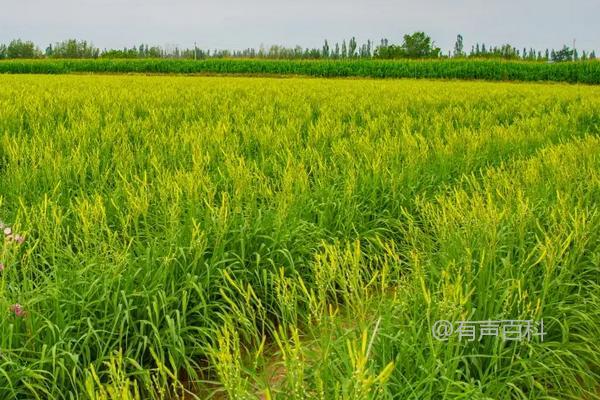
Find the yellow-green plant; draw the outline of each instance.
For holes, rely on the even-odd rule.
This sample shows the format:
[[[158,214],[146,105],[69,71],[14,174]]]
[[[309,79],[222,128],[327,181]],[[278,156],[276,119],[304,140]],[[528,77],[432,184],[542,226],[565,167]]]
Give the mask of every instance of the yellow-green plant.
[[[600,213],[600,86],[557,84],[405,80],[99,75],[1,75],[0,80],[0,221],[11,229],[0,238],[0,399],[104,399],[230,398],[533,399],[596,399],[600,372]],[[208,64],[103,61],[87,65],[83,62],[1,64],[0,68],[114,71],[194,72],[194,68],[256,73],[287,72],[329,75],[461,77],[588,81],[596,65],[553,66],[463,63],[248,63],[215,60]],[[545,320],[545,339],[509,343],[493,336],[470,342],[453,338],[443,342],[432,336],[432,326],[437,320]]]

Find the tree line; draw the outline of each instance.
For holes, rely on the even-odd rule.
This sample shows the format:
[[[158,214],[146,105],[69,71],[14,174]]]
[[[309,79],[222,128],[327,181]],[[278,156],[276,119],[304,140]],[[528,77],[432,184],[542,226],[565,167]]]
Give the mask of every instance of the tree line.
[[[552,61],[556,62],[573,61],[596,59],[595,51],[588,52],[584,50],[579,54],[578,50],[564,45],[560,50],[549,49],[545,49],[545,51],[537,50],[533,48],[523,48],[522,51],[508,44],[500,46],[488,47],[484,44],[477,43],[473,46],[468,54],[464,50],[463,37],[458,34],[453,53],[449,56],[455,57],[484,58],[497,58],[513,60],[542,61]]]
[[[376,45],[370,40],[359,45],[355,37],[331,44],[327,39],[321,48],[288,47],[276,45],[267,48],[235,50],[208,50],[197,48],[181,48],[175,47],[170,49],[142,44],[130,48],[101,50],[85,40],[71,39],[49,45],[43,51],[31,41],[16,39],[7,44],[0,44],[0,59],[38,58],[173,58],[194,59],[217,58],[253,58],[276,59],[381,59],[458,58],[499,59],[560,62],[596,59],[595,52],[582,51],[564,46],[558,50],[552,49],[538,50],[531,48],[518,49],[508,44],[493,46],[478,43],[471,48],[470,52],[465,52],[463,36],[458,34],[453,51],[444,54],[431,38],[424,31],[404,35],[401,43],[392,43],[387,39],[383,39]]]

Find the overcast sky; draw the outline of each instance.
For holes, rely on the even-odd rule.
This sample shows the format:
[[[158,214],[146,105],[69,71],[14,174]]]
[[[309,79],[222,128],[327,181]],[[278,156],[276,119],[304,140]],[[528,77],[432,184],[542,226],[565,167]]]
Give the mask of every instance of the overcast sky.
[[[565,44],[571,45],[575,38],[577,49],[600,50],[600,0],[328,0],[118,0],[0,0],[0,42],[7,42],[14,38],[32,40],[44,48],[50,43],[69,38],[86,39],[101,48],[120,48],[145,43],[152,45],[190,47],[196,42],[201,48],[238,49],[279,44],[289,46],[320,47],[324,38],[332,42],[355,36],[360,44],[368,39],[378,42],[383,36],[393,42],[400,42],[403,34],[421,30],[430,34],[439,46],[446,51],[452,48],[458,33],[464,35],[466,51],[477,41],[497,45],[509,42],[519,48],[532,47],[537,49],[558,48]]]

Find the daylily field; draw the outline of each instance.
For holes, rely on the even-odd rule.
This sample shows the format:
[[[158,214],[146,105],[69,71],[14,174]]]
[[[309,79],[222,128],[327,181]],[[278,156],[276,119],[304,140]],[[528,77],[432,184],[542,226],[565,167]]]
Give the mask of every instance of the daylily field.
[[[8,399],[465,399],[600,399],[600,87],[557,83],[510,83],[404,80],[108,75],[0,75],[0,400]],[[543,320],[545,336],[512,341],[493,336],[439,340],[431,331],[438,321]]]

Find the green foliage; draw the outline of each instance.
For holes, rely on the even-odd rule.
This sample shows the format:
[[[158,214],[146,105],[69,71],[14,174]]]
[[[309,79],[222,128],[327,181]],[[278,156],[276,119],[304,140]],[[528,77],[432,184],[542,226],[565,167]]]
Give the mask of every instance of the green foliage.
[[[454,57],[463,57],[465,56],[463,39],[462,35],[458,34],[456,42],[454,48]]]
[[[430,37],[423,32],[416,32],[411,35],[404,35],[404,41],[402,45],[402,48],[406,57],[411,58],[436,58],[440,56],[440,48],[435,47],[434,43]]]
[[[39,58],[42,54],[32,41],[23,41],[19,39],[18,40],[14,40],[9,43],[8,46],[0,46],[0,59],[4,58],[15,59],[26,59]]]
[[[561,50],[557,51],[553,51],[551,57],[552,61],[557,62],[562,62],[576,60],[575,54],[576,50],[571,49],[567,46],[564,46]]]
[[[595,84],[600,84],[600,63],[596,61],[551,64],[534,62],[513,62],[493,60],[425,60],[421,61],[399,60],[247,60],[221,59],[183,60],[159,59],[121,60],[116,59],[96,60],[7,60],[0,62],[0,73],[45,73],[54,74],[87,72],[92,73],[226,74],[271,75],[300,75],[326,77],[420,78],[435,79],[468,79],[510,81],[550,81]]]
[[[103,52],[101,56],[102,58],[113,59],[132,59],[139,58],[139,54],[137,50],[135,49],[125,49],[123,50],[111,50]]]
[[[159,58],[165,56],[165,52],[160,47],[156,46],[149,46],[146,44],[140,44],[137,48],[133,47],[130,49],[125,48],[122,50],[105,50],[100,54],[104,58]],[[186,57],[189,58],[194,58],[192,57]]]
[[[374,54],[374,58],[379,59],[393,59],[406,58],[403,51],[402,47],[398,45],[390,44],[387,39],[383,39],[380,45],[375,49]]]
[[[75,39],[72,39],[57,43],[53,46],[49,48],[50,52],[46,55],[52,58],[66,58],[70,59],[87,58],[98,58],[101,51],[86,41],[79,41]]]
[[[0,399],[11,399],[235,399],[597,399],[600,376],[600,212],[600,87],[583,85],[395,80],[154,76],[0,75],[0,220],[26,238],[21,244],[5,235],[0,244]],[[435,320],[542,319],[547,333],[543,341],[508,343],[491,337],[474,343],[434,341],[430,329]],[[16,66],[190,67],[202,63],[127,60],[57,61],[51,64],[23,63]],[[358,63],[316,63],[317,67],[362,66]],[[454,68],[485,63],[439,64]],[[559,64],[550,71],[583,64]]]
[[[468,56],[481,59],[496,59],[515,60],[522,59],[524,60],[535,61],[531,58],[526,56],[524,53],[522,56],[516,48],[509,44],[505,44],[499,47],[495,46],[491,46],[486,48],[485,43],[480,47],[478,42],[476,46]],[[547,61],[549,56],[544,59],[540,58],[536,58],[537,61]],[[535,54],[535,52],[532,48],[532,53]]]
[[[382,41],[382,44],[376,49],[374,58],[386,59],[409,58],[413,59],[426,58],[439,58],[441,51],[441,49],[434,46],[434,43],[430,37],[423,32],[416,32],[411,35],[404,35],[404,40],[402,46],[392,45],[388,45],[387,40]]]
[[[88,42],[73,39],[47,46],[44,55],[31,42],[13,41],[18,49],[8,54],[6,45],[0,43],[0,59],[13,58],[67,58],[71,59],[100,57],[110,59],[129,58],[173,58],[177,59],[234,58],[250,58],[283,60],[350,59],[370,59],[374,58],[385,59],[418,59],[443,57],[439,48],[435,47],[431,38],[423,32],[416,32],[411,35],[404,35],[403,44],[394,44],[383,38],[380,46],[374,49],[370,39],[361,45],[354,36],[349,41],[343,40],[341,45],[337,42],[332,47],[326,39],[322,48],[305,48],[301,46],[289,47],[275,44],[266,49],[261,45],[260,49],[248,48],[242,50],[218,49],[212,51],[198,48],[195,44],[194,48],[181,48],[177,46],[166,48],[144,44],[130,48],[116,49],[105,49],[101,51]],[[551,57],[548,49],[542,57],[542,52],[524,48],[522,53],[508,43],[499,47],[476,43],[468,57],[494,59],[539,61],[549,61]],[[462,35],[458,35],[453,54],[449,52],[448,57],[463,58],[465,54]],[[558,52],[552,50],[554,58],[558,54],[561,61],[576,61],[580,58],[575,48],[569,58],[561,54],[564,49]],[[590,57],[585,50],[581,59],[595,59],[595,52],[591,52]]]

